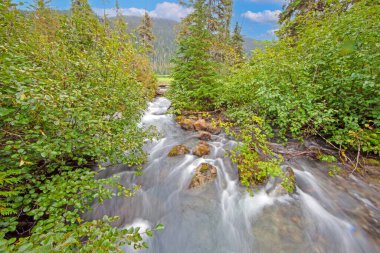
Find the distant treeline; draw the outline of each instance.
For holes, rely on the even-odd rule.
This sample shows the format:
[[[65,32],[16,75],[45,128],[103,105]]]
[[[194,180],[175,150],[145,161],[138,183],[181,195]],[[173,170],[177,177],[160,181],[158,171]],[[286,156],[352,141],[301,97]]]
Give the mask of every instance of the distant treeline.
[[[172,20],[156,18],[153,18],[153,32],[156,38],[154,42],[154,53],[151,57],[154,71],[159,74],[169,74],[172,66],[170,62],[173,57],[175,53],[177,48],[176,41],[176,34],[178,30],[178,22]],[[259,47],[262,43],[261,41],[257,41],[249,37],[245,37],[243,47],[246,54],[249,55],[254,48]],[[125,19],[129,29],[135,31],[141,22],[141,17],[131,16],[126,16]]]

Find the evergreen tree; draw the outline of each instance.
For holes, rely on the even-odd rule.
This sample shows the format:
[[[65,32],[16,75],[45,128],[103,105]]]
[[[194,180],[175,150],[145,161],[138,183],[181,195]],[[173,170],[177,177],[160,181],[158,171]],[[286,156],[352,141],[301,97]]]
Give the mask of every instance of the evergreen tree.
[[[174,103],[178,107],[188,109],[212,109],[212,102],[214,99],[212,91],[216,85],[216,73],[214,69],[214,62],[209,52],[212,46],[211,41],[212,35],[207,26],[207,10],[205,0],[198,0],[193,4],[194,12],[185,19],[182,24],[182,29],[178,41],[178,49],[176,57],[174,61],[175,66],[173,75],[174,79],[170,94]]]
[[[282,13],[280,14],[279,19],[280,24],[282,24],[282,28],[280,30],[278,35],[281,37],[292,36],[296,36],[297,32],[297,28],[303,24],[305,24],[305,20],[296,17],[305,17],[309,14],[315,14],[320,15],[325,12],[330,10],[330,8],[333,12],[340,11],[338,12],[347,11],[355,2],[359,2],[362,0],[332,0],[328,1],[324,0],[305,0],[301,1],[297,0],[289,0],[284,4]]]
[[[116,7],[116,18],[115,23],[116,29],[119,34],[120,38],[126,35],[127,29],[127,24],[124,19],[121,12],[119,2],[120,1],[116,0],[115,9]]]
[[[58,22],[57,21],[54,17],[53,15],[53,11],[49,8],[50,0],[35,0],[33,5],[32,6],[34,10],[33,21],[33,27],[35,31],[39,31],[39,39],[42,40],[52,40],[52,37],[54,37],[56,31],[58,26]]]
[[[34,0],[35,5],[34,6],[35,9],[46,9],[48,5],[49,3],[50,5],[51,0]]]
[[[236,55],[237,63],[242,62],[244,58],[244,54],[243,45],[244,39],[242,35],[241,34],[241,25],[240,27],[237,21],[231,39],[232,48],[233,46]]]
[[[229,43],[230,39],[230,27],[232,12],[233,0],[205,0],[203,6],[205,14],[206,25],[207,29],[211,34],[212,45],[210,49],[210,53],[215,61],[219,63],[225,63],[231,58],[230,51],[231,53],[231,48]],[[197,0],[189,0],[187,1],[181,1],[182,4],[188,7],[192,7],[196,4]],[[229,63],[226,65],[230,65]]]
[[[207,6],[204,8],[207,8],[207,18],[206,16],[209,31],[213,34],[213,45],[210,51],[214,60],[220,63],[226,63],[227,58],[231,58],[229,54],[231,50],[229,46],[230,34],[230,25],[232,14],[232,0],[207,0]]]
[[[230,25],[232,14],[232,0],[207,0],[205,6],[207,18],[207,26],[210,32],[217,34],[219,38],[226,39],[230,36]]]
[[[155,39],[155,37],[153,33],[153,27],[152,20],[148,13],[146,11],[142,20],[141,24],[138,29],[138,33],[142,43],[148,52],[152,52],[153,50],[153,42]]]
[[[87,0],[72,0],[71,6],[72,20],[71,18],[73,29],[70,29],[70,31],[74,40],[78,41],[78,44],[84,48],[93,46],[96,41],[95,38],[99,32],[99,28],[100,28],[97,16],[95,14],[92,10]]]
[[[220,0],[217,2],[216,11],[216,15],[218,22],[219,20],[218,29],[218,34],[219,32],[221,38],[225,40],[228,40],[230,36],[230,29],[232,14],[232,7],[233,1],[231,0]]]

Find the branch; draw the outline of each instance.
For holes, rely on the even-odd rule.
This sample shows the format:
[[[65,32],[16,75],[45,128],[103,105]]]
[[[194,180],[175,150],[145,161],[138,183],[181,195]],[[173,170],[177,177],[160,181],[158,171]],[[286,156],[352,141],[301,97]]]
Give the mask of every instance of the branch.
[[[360,155],[360,151],[361,145],[360,147],[360,143],[359,141],[358,147],[358,151],[356,159],[356,163],[354,168],[350,174],[352,174],[357,170],[359,162]]]
[[[9,132],[3,129],[0,130],[10,135],[18,137],[22,139],[24,138],[20,135]]]

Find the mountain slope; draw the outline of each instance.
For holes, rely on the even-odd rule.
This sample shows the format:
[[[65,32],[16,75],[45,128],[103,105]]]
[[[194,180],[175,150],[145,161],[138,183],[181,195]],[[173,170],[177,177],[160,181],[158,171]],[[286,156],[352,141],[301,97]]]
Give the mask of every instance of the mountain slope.
[[[170,74],[170,61],[174,55],[176,50],[176,28],[179,23],[175,21],[166,19],[153,18],[153,32],[156,38],[154,45],[155,54],[152,56],[152,60],[155,72],[159,74]],[[243,45],[245,53],[249,55],[251,50],[255,48],[260,46],[260,42],[248,37],[244,37],[245,41]],[[128,24],[128,28],[133,32],[139,26],[141,21],[141,17],[130,16],[126,16],[125,19]]]

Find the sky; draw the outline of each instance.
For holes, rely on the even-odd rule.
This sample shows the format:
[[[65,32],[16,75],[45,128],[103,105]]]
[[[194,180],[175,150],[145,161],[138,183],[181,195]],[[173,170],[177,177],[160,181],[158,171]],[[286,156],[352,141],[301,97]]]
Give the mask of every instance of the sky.
[[[283,5],[286,0],[235,0],[234,4],[233,23],[238,22],[242,25],[242,34],[258,40],[271,39],[275,38],[274,32],[278,27],[277,23],[278,17]],[[179,5],[178,1],[172,0],[119,0],[120,6],[124,15],[142,16],[146,10],[151,16],[156,17],[170,19],[178,21],[191,12],[191,10]],[[88,0],[94,11],[99,14],[103,14],[105,10],[110,17],[115,15],[115,0]],[[70,0],[52,0],[50,6],[57,9],[66,10],[70,7]],[[34,0],[17,0],[13,2],[23,2],[24,4],[22,8],[26,8]]]

